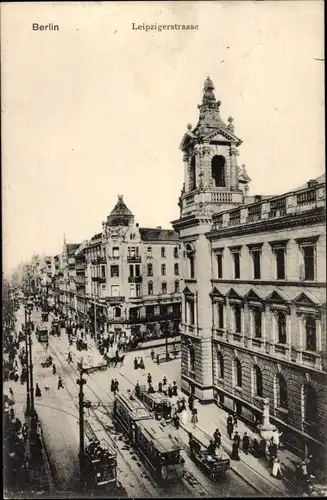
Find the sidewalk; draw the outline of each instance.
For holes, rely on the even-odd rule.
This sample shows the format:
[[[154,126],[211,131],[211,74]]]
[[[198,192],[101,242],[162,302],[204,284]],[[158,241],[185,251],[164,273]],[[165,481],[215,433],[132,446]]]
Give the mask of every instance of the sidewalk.
[[[233,471],[244,479],[249,481],[256,488],[258,492],[265,495],[278,496],[288,496],[298,491],[294,485],[295,473],[295,464],[300,461],[295,455],[284,449],[279,449],[279,455],[282,465],[283,479],[279,480],[271,476],[271,468],[266,459],[256,458],[250,454],[247,455],[240,449],[240,461],[231,461],[231,467]],[[222,446],[228,454],[231,454],[232,448],[232,441],[228,437],[226,429],[227,412],[213,404],[202,405],[196,401],[199,423],[195,426],[189,423],[183,426],[184,431],[193,433],[203,444],[208,445],[213,435],[214,431],[218,428],[222,436]],[[138,379],[140,384],[146,382],[147,373],[151,372],[154,388],[157,389],[158,383],[165,374],[169,383],[173,383],[165,371],[166,363],[158,366],[146,357],[145,362],[146,369],[134,376],[132,380]],[[250,438],[259,438],[256,434],[242,422],[239,420],[237,428],[233,431],[237,430],[241,438],[246,431]],[[173,405],[177,401],[177,397],[171,399]],[[170,363],[180,363],[180,360],[168,362]],[[123,373],[126,370],[119,370]]]

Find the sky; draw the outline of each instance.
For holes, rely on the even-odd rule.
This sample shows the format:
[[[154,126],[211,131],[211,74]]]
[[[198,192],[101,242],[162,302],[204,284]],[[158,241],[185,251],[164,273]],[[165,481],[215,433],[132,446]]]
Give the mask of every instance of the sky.
[[[221,100],[221,115],[225,122],[230,115],[234,118],[235,134],[244,141],[240,147],[239,165],[245,164],[251,179],[250,194],[276,194],[289,191],[321,174],[324,168],[324,76],[323,1],[291,1],[161,2],[1,3],[3,243],[4,269],[10,269],[35,253],[53,255],[62,251],[64,233],[68,242],[81,242],[101,230],[102,225],[121,193],[141,227],[161,226],[167,228],[179,216],[178,201],[183,182],[183,161],[179,146],[188,124],[196,125],[204,81],[208,75],[214,81],[216,98]],[[200,29],[189,31],[132,30],[132,24],[196,24]],[[59,25],[59,31],[33,31],[32,23]]]

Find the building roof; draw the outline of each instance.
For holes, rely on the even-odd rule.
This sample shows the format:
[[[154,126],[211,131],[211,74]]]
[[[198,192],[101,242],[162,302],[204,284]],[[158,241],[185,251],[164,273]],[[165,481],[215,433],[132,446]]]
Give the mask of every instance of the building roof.
[[[133,221],[134,217],[133,213],[129,210],[125,203],[123,199],[123,195],[118,195],[118,200],[114,208],[110,214],[107,218],[107,224],[111,226],[129,226],[131,221]]]
[[[312,180],[318,182],[316,183],[320,183],[325,182],[325,173],[324,173],[316,178],[312,179]],[[300,186],[293,190],[295,191],[308,188],[308,182],[303,185]]]
[[[140,235],[142,241],[161,241],[163,242],[168,241],[175,242],[179,241],[179,237],[178,233],[173,230],[158,228],[139,228]]]

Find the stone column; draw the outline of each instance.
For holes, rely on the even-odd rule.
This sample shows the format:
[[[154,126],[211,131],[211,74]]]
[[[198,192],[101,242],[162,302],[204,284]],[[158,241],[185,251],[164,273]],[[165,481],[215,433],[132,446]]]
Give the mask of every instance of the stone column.
[[[185,192],[188,193],[189,191],[189,179],[190,175],[189,166],[190,159],[188,154],[184,154],[183,158],[184,166],[184,176],[185,188]]]
[[[212,151],[209,143],[205,143],[201,151],[201,158],[200,156],[201,168],[202,178],[203,188],[207,189],[212,187],[212,184],[211,179],[212,181],[211,172],[211,161]]]
[[[237,167],[237,157],[240,155],[236,146],[232,145],[230,149],[230,185],[229,183],[230,189],[236,190],[238,188]]]

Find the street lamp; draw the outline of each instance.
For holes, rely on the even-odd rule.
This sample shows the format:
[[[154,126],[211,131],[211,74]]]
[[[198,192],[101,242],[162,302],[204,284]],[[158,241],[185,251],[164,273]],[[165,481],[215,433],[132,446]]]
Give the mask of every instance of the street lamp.
[[[270,423],[269,404],[269,398],[265,398],[263,401],[263,420],[262,424],[258,425],[258,429],[261,437],[266,443],[265,452],[267,457],[268,453],[268,444],[272,437],[273,437],[273,432],[277,429],[274,425]]]

